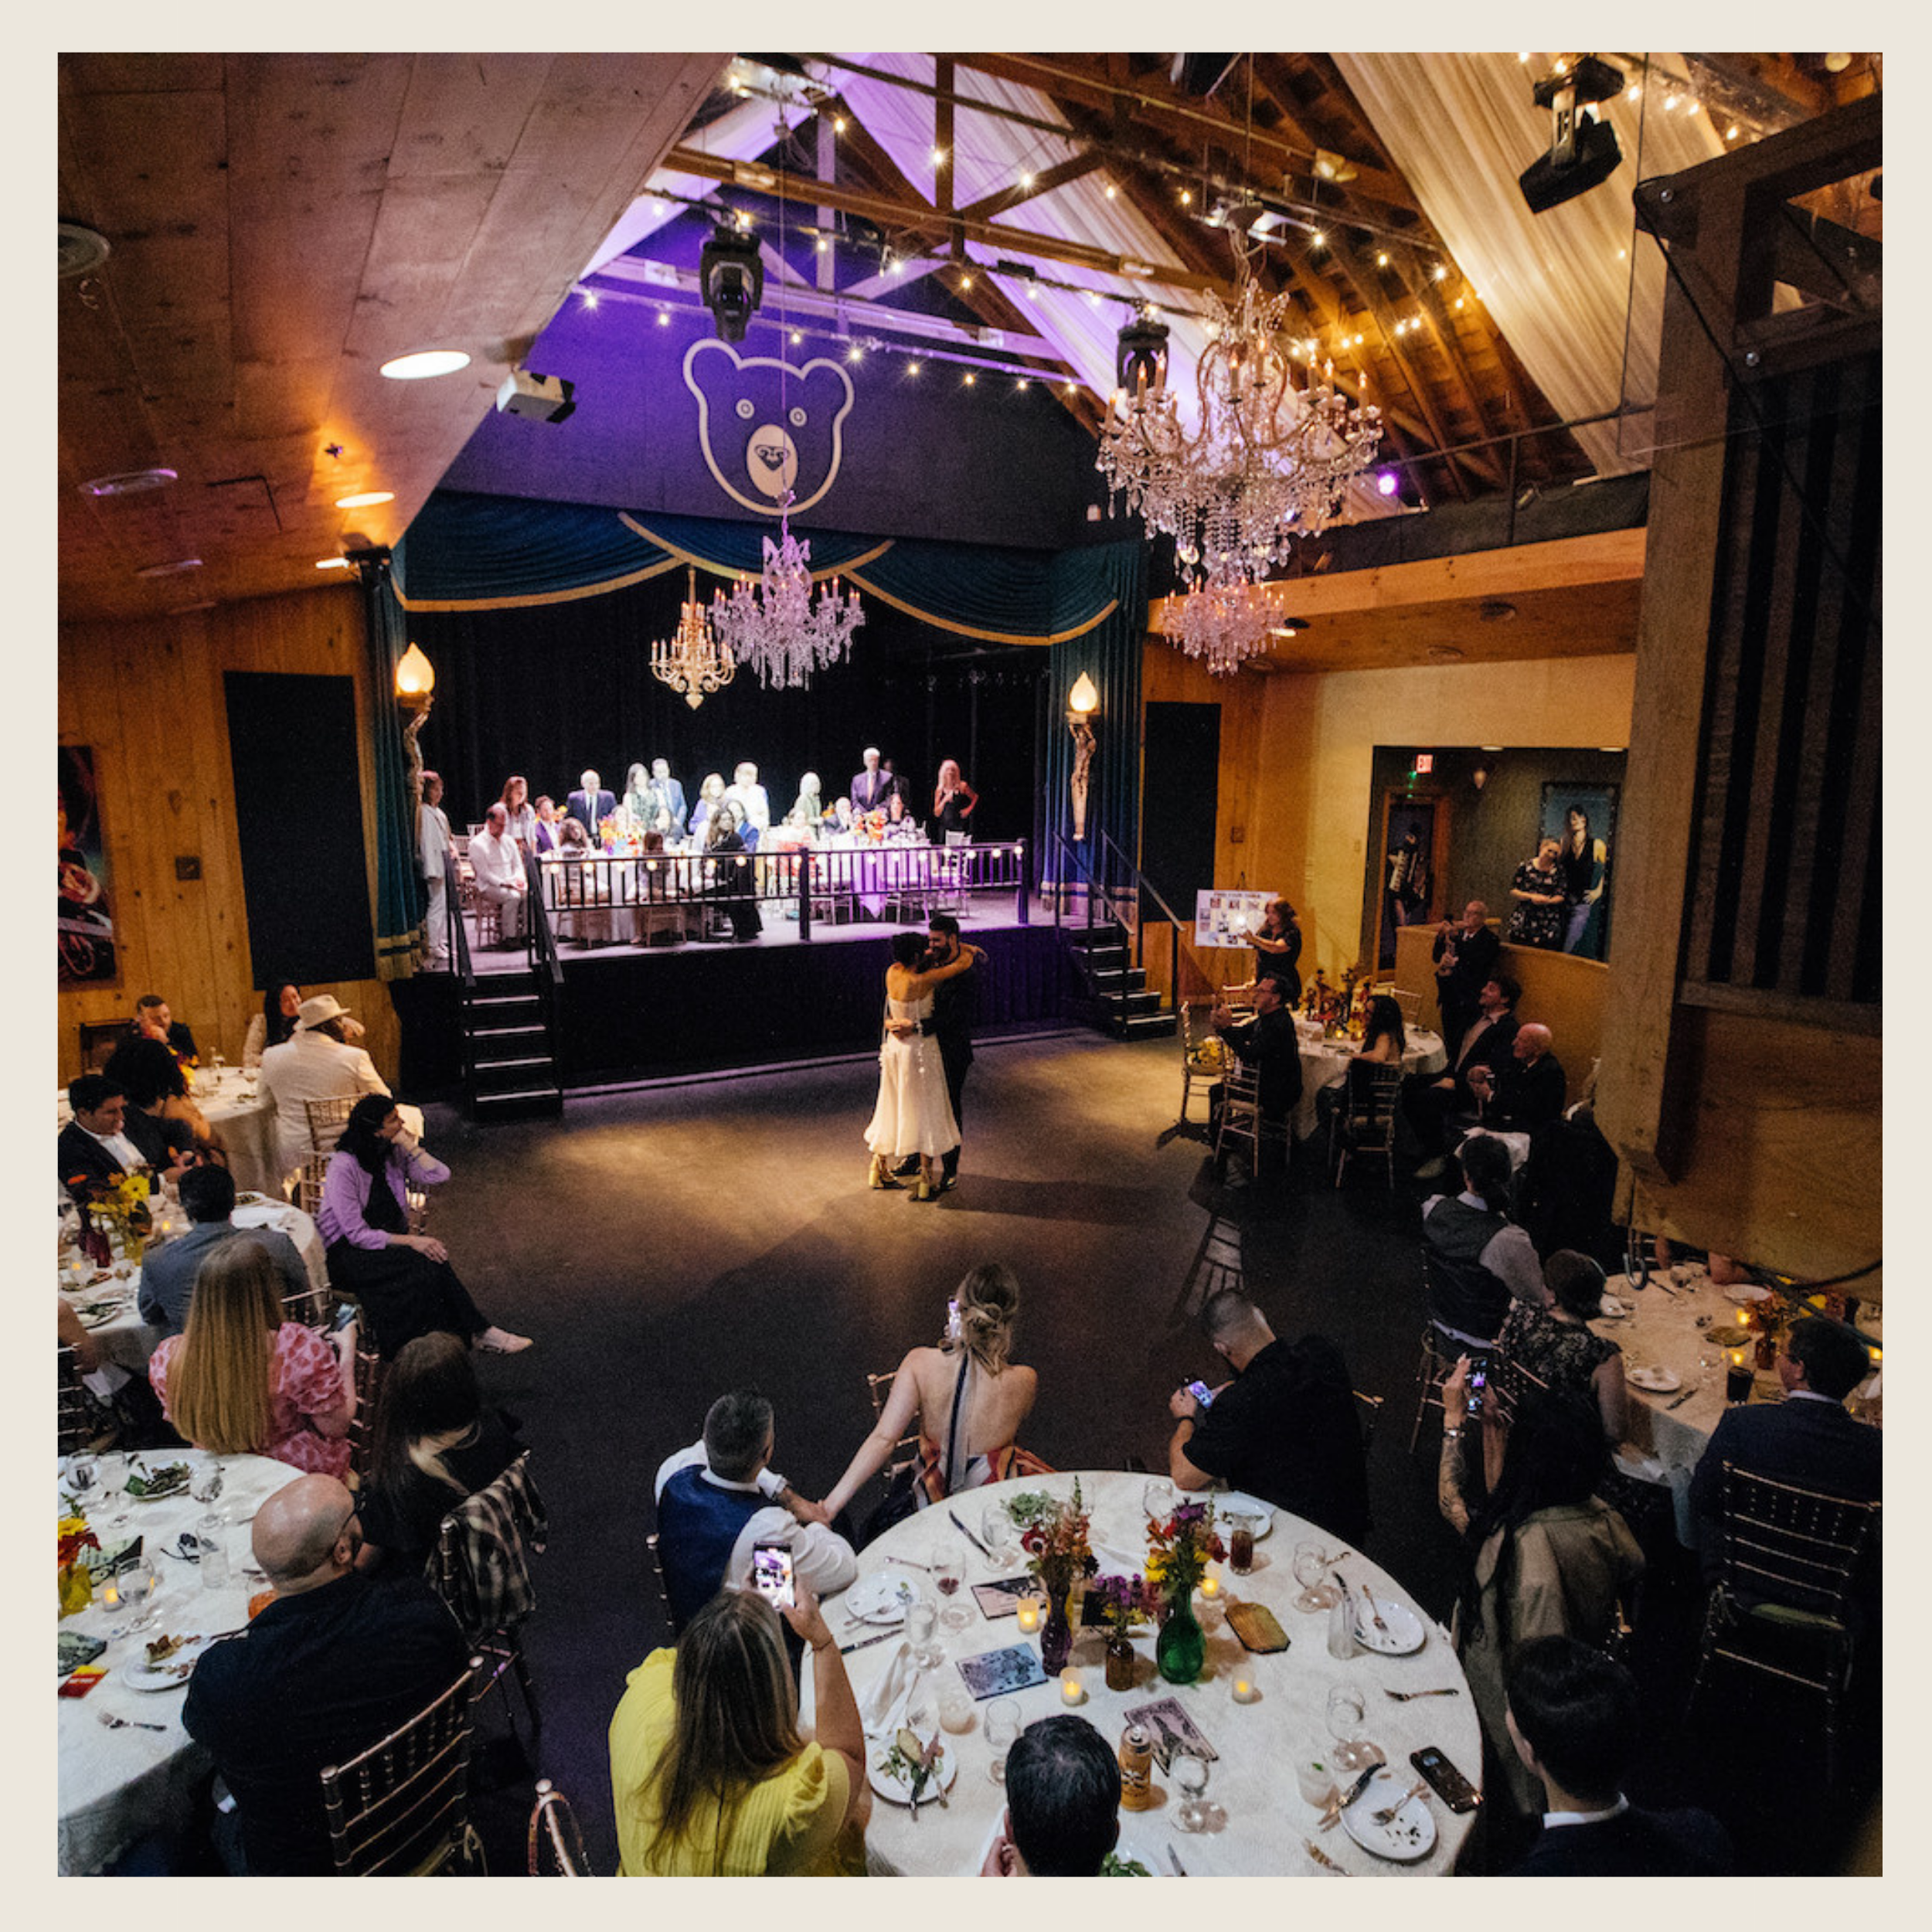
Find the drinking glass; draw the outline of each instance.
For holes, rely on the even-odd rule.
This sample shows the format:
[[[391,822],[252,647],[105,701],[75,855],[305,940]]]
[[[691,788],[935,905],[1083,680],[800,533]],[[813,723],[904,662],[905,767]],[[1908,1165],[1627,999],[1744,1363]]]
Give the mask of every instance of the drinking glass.
[[[212,1503],[221,1495],[225,1482],[225,1470],[223,1462],[219,1456],[211,1455],[195,1471],[190,1484],[190,1495],[194,1500],[204,1505]]]
[[[941,1726],[947,1732],[958,1733],[970,1732],[975,1726],[975,1714],[972,1697],[956,1675],[940,1691],[939,1713]]]
[[[1336,1743],[1330,1757],[1338,1770],[1358,1772],[1377,1759],[1375,1747],[1361,1737],[1366,1709],[1362,1693],[1348,1684],[1337,1684],[1328,1692],[1325,1705],[1325,1719],[1328,1731]]]
[[[1164,1477],[1150,1479],[1144,1486],[1142,1500],[1144,1512],[1150,1520],[1165,1520],[1170,1516],[1175,1505],[1175,1492],[1172,1482]]]
[[[121,1570],[117,1581],[122,1607],[138,1614],[144,1609],[154,1591],[158,1580],[151,1560],[142,1555]]]
[[[76,1453],[70,1458],[65,1478],[65,1487],[83,1512],[93,1499],[100,1493],[100,1474],[98,1463],[92,1454],[83,1451]]]
[[[944,1549],[935,1553],[932,1569],[934,1582],[946,1604],[939,1620],[944,1628],[954,1632],[965,1629],[971,1620],[971,1613],[959,1597],[963,1582],[964,1566],[963,1556],[955,1550]]]
[[[993,1562],[1004,1567],[1015,1561],[1012,1532],[1012,1520],[1005,1503],[994,1499],[985,1503],[981,1513],[981,1536]]]
[[[199,1553],[199,1570],[203,1586],[214,1590],[229,1587],[232,1577],[225,1520],[218,1512],[202,1516],[193,1532]]]
[[[1324,1811],[1338,1793],[1335,1777],[1324,1761],[1307,1758],[1298,1762],[1296,1770],[1298,1791],[1303,1801],[1318,1811]]]
[[[1182,1750],[1172,1755],[1168,1773],[1183,1800],[1176,1813],[1175,1822],[1179,1829],[1192,1832],[1203,1829],[1206,1815],[1201,1801],[1209,1781],[1209,1766],[1207,1758],[1192,1750]]]
[[[911,1660],[922,1668],[935,1668],[941,1661],[941,1654],[933,1641],[937,1620],[937,1609],[932,1600],[921,1594],[906,1605],[904,1624],[905,1634],[911,1645]]]
[[[1227,1512],[1226,1519],[1229,1529],[1229,1566],[1235,1574],[1246,1576],[1253,1568],[1254,1537],[1261,1520],[1253,1512],[1237,1510]]]
[[[1295,1544],[1292,1556],[1292,1571],[1296,1580],[1305,1587],[1294,1601],[1297,1609],[1310,1613],[1329,1609],[1337,1600],[1335,1590],[1325,1580],[1325,1552],[1318,1542],[1304,1540]]]
[[[1002,1698],[992,1700],[986,1707],[984,1719],[984,1731],[992,1755],[988,1773],[991,1781],[998,1784],[1005,1782],[1006,1756],[1022,1729],[1020,1708],[1015,1699]]]

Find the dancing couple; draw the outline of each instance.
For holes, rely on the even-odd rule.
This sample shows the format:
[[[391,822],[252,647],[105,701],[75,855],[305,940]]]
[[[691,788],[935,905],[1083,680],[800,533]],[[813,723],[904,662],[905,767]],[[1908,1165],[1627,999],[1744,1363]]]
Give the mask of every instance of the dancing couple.
[[[957,921],[947,913],[934,914],[928,939],[913,932],[895,936],[886,978],[886,1005],[878,1100],[866,1138],[872,1152],[870,1185],[889,1189],[917,1174],[914,1200],[930,1201],[956,1185],[960,1137],[958,1120],[964,1081],[972,1059],[964,979],[984,954],[960,940]]]

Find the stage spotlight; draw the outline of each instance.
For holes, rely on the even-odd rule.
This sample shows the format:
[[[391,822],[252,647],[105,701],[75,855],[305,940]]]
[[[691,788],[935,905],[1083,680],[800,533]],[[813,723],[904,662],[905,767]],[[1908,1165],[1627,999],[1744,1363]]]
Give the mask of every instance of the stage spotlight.
[[[1519,186],[1531,213],[1539,214],[1584,193],[1607,179],[1623,158],[1614,130],[1606,123],[1579,111],[1616,97],[1624,89],[1624,76],[1617,68],[1594,56],[1584,56],[1570,70],[1552,74],[1534,85],[1534,99],[1553,114],[1552,147],[1519,176]]]
[[[719,225],[702,248],[700,263],[700,284],[703,301],[713,316],[718,338],[730,343],[743,341],[750,318],[761,304],[764,274],[758,243],[753,236]]]

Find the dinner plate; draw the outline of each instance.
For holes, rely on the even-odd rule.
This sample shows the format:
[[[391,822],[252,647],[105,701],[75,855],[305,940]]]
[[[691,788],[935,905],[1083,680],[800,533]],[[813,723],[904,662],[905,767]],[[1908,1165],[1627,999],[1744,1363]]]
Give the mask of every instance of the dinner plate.
[[[1247,1512],[1257,1520],[1253,1532],[1256,1540],[1264,1539],[1272,1532],[1274,1513],[1272,1506],[1244,1492],[1230,1491],[1219,1494],[1216,1499],[1216,1509],[1220,1527],[1226,1531],[1229,1512]]]
[[[1653,1393],[1665,1393],[1675,1391],[1682,1387],[1681,1378],[1668,1369],[1654,1366],[1640,1366],[1627,1370],[1627,1379],[1637,1387]]]
[[[269,1204],[268,1197],[257,1192],[248,1192],[236,1195],[236,1206],[249,1206]]]
[[[209,1641],[205,1637],[196,1635],[185,1638],[180,1649],[158,1666],[146,1662],[145,1648],[139,1652],[143,1661],[131,1664],[118,1673],[121,1681],[129,1689],[145,1693],[163,1692],[185,1688]]]
[[[858,1580],[847,1590],[841,1602],[847,1617],[869,1624],[895,1624],[903,1621],[906,1607],[918,1596],[917,1587],[906,1577],[883,1573]]]
[[[893,1748],[890,1740],[868,1740],[868,1775],[872,1790],[891,1801],[909,1805],[910,1801],[910,1781],[902,1774],[886,1773],[879,1767]],[[927,1794],[949,1791],[957,1778],[958,1770],[957,1753],[949,1741],[943,1740],[933,1777],[929,1778],[921,1794],[920,1805],[935,1801]]]
[[[1427,1628],[1421,1618],[1404,1605],[1377,1592],[1374,1602],[1388,1628],[1378,1628],[1358,1586],[1355,1590],[1357,1638],[1364,1648],[1389,1655],[1406,1655],[1421,1648],[1426,1641]]]
[[[1376,1825],[1373,1815],[1393,1804],[1415,1781],[1408,1771],[1384,1765],[1377,1772],[1357,1800],[1341,1814],[1341,1822],[1350,1837],[1362,1848],[1376,1855],[1397,1862],[1413,1862],[1426,1856],[1437,1842],[1437,1830],[1435,1819],[1424,1796],[1411,1797],[1386,1825]]]
[[[1631,1305],[1607,1294],[1602,1297],[1597,1319],[1620,1320],[1628,1318],[1634,1311]]]
[[[91,1330],[102,1327],[119,1318],[126,1311],[125,1303],[87,1304],[77,1311],[77,1317],[84,1329]]]
[[[1738,1303],[1752,1304],[1761,1303],[1772,1298],[1772,1290],[1754,1285],[1733,1285],[1725,1288],[1723,1291],[1726,1296]]]

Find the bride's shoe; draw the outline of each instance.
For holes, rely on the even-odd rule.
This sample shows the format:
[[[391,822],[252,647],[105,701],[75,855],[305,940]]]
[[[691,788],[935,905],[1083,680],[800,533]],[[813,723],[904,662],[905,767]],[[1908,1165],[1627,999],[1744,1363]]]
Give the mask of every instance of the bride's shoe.
[[[937,1199],[940,1190],[937,1176],[923,1165],[912,1198],[917,1202],[929,1202]]]
[[[869,1185],[875,1189],[896,1189],[900,1184],[890,1172],[886,1157],[882,1155],[876,1155],[872,1157],[869,1172]]]

